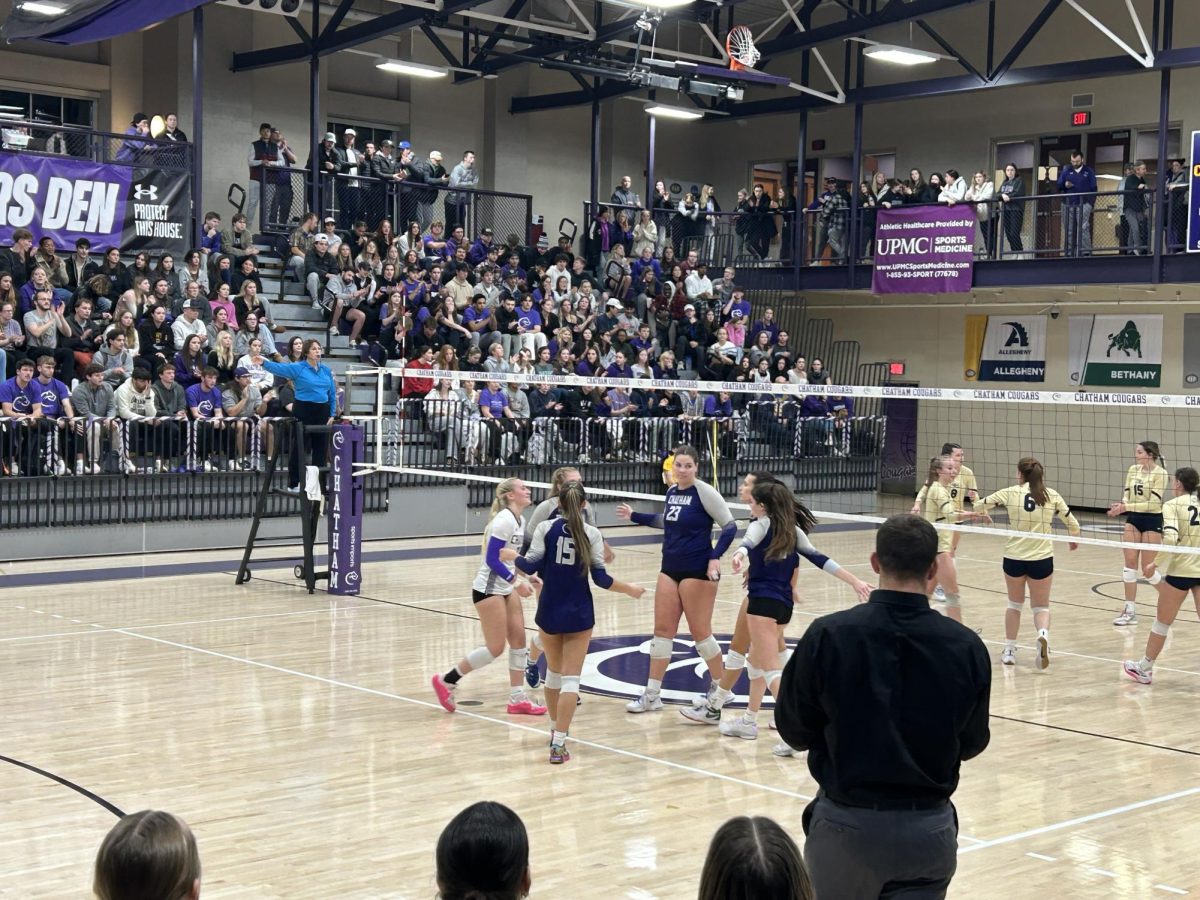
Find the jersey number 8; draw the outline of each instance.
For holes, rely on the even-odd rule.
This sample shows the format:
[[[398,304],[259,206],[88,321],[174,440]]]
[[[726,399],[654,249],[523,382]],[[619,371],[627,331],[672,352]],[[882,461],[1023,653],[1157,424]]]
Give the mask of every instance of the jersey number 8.
[[[560,536],[557,542],[556,549],[556,563],[560,565],[570,566],[575,564],[575,547],[572,539],[565,536]]]

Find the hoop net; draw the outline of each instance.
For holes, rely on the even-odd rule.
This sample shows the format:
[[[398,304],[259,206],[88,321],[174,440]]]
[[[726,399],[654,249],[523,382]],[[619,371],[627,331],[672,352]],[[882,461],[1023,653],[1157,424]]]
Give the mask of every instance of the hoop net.
[[[377,404],[366,415],[351,415],[368,427],[368,462],[360,464],[361,474],[390,473],[393,485],[466,486],[469,505],[487,505],[487,487],[515,474],[536,489],[545,486],[554,467],[569,465],[585,472],[589,494],[602,501],[661,499],[661,464],[676,444],[688,443],[698,450],[700,475],[733,500],[742,474],[756,470],[772,471],[808,502],[821,521],[872,529],[890,514],[909,511],[930,462],[945,442],[962,444],[981,499],[1014,483],[1017,460],[1032,455],[1045,464],[1047,484],[1062,496],[1083,527],[1073,538],[1058,520],[1045,538],[1054,541],[1115,548],[1144,549],[1149,546],[1125,541],[1123,520],[1105,515],[1109,504],[1121,500],[1135,441],[1157,440],[1168,472],[1196,462],[1191,449],[1200,444],[1200,420],[1190,395],[993,390],[634,379],[571,375],[489,374],[458,371],[357,369],[348,387],[358,395],[347,407]],[[399,401],[393,387],[418,376],[425,383],[445,380],[457,391],[470,379],[482,390],[489,380],[529,391],[590,389],[596,398],[596,412],[510,420],[501,429],[480,421],[478,408],[458,394],[447,401],[412,392]],[[602,394],[614,389],[660,396],[665,392],[733,395],[735,413],[714,413],[690,419],[636,415],[618,420],[604,414]],[[1003,538],[1015,537],[1004,508],[997,508],[992,522],[934,523],[938,529]],[[851,403],[848,417],[826,417],[801,411],[806,397]],[[1196,548],[1167,546],[1167,552],[1198,553]],[[1163,500],[1172,498],[1169,479]]]
[[[761,58],[761,54],[755,46],[751,30],[746,25],[737,25],[729,32],[726,39],[726,49],[730,58],[729,67],[733,72],[755,67]]]

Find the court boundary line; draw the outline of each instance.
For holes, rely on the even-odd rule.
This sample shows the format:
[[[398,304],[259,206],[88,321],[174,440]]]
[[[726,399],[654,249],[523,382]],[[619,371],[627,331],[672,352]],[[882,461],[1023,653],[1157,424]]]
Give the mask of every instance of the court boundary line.
[[[446,714],[440,704],[366,686],[301,671],[265,662],[123,629],[113,629],[113,633],[268,670],[330,686],[406,703]],[[703,776],[804,801],[812,801],[813,796],[744,779],[637,752],[584,739],[570,738],[578,745],[673,769],[690,774]],[[545,737],[545,729],[460,710],[453,714],[466,717]]]

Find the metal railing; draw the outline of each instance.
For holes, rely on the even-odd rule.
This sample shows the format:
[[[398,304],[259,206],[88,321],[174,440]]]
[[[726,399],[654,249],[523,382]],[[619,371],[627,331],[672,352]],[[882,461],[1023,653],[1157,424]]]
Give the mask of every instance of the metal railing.
[[[1023,196],[1007,201],[995,199],[980,203],[964,202],[954,205],[970,210],[977,218],[975,254],[977,260],[1019,260],[1100,256],[1153,255],[1156,231],[1162,228],[1164,252],[1175,253],[1185,250],[1187,223],[1187,190],[1171,190],[1165,205],[1157,190]],[[850,211],[843,211],[840,221],[818,210],[805,210],[803,263],[807,265],[844,265],[850,250]],[[857,209],[855,260],[869,264],[874,254],[874,232],[880,207],[868,206]]]
[[[365,221],[369,232],[374,233],[383,219],[389,218],[397,235],[404,235],[410,222],[419,222],[424,235],[433,221],[443,221],[447,237],[455,225],[462,225],[469,242],[484,228],[491,228],[501,246],[511,234],[517,236],[520,243],[529,243],[533,200],[531,195],[480,189],[454,188],[361,176],[330,174],[319,177],[320,217],[333,216],[341,230],[349,230],[357,220]],[[307,169],[267,167],[260,175],[257,186],[260,198],[253,222],[259,233],[285,235],[298,226],[308,204],[311,174]]]
[[[81,126],[49,124],[37,121],[0,119],[0,145],[4,150],[42,156],[61,157],[179,172],[192,172],[193,146],[189,143],[182,143],[140,135],[104,132]]]
[[[718,269],[731,265],[744,268],[790,266],[794,212],[777,210],[764,214],[753,211],[735,210],[709,213],[699,211],[684,213],[677,208],[651,210],[656,227],[655,256],[659,259],[666,247],[670,246],[676,259],[682,261],[692,252],[696,253],[697,261]],[[611,227],[609,241],[610,248],[616,241],[625,244],[627,257],[633,261],[639,254],[634,232],[642,211],[641,207],[583,201],[583,248],[590,269],[600,274],[604,260],[602,242],[596,231],[596,215],[606,209]],[[621,211],[626,214],[628,230],[618,228],[618,218]]]

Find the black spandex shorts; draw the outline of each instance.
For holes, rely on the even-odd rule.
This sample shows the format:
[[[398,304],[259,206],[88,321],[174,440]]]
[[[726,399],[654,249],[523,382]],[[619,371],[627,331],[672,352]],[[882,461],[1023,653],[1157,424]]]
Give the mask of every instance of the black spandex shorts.
[[[1177,590],[1186,592],[1200,586],[1200,578],[1185,577],[1168,575],[1162,579],[1169,585]]]
[[[1144,534],[1153,532],[1161,534],[1163,529],[1163,517],[1161,513],[1157,514],[1151,513],[1132,513],[1126,513],[1126,522],[1133,527],[1139,532]]]
[[[684,580],[691,579],[709,582],[707,570],[693,571],[668,571],[664,570],[660,573],[665,575],[677,584],[679,584]]]
[[[472,589],[472,597],[473,603],[478,603],[491,596],[499,596],[504,597],[507,595],[491,594]]]
[[[1054,557],[1050,556],[1040,560],[1017,560],[1004,557],[1003,562],[1003,570],[1005,575],[1013,577],[1027,577],[1032,580],[1040,580],[1050,577],[1054,570]]]
[[[793,610],[792,605],[772,598],[752,597],[748,599],[747,614],[768,618],[785,625],[791,621]]]

